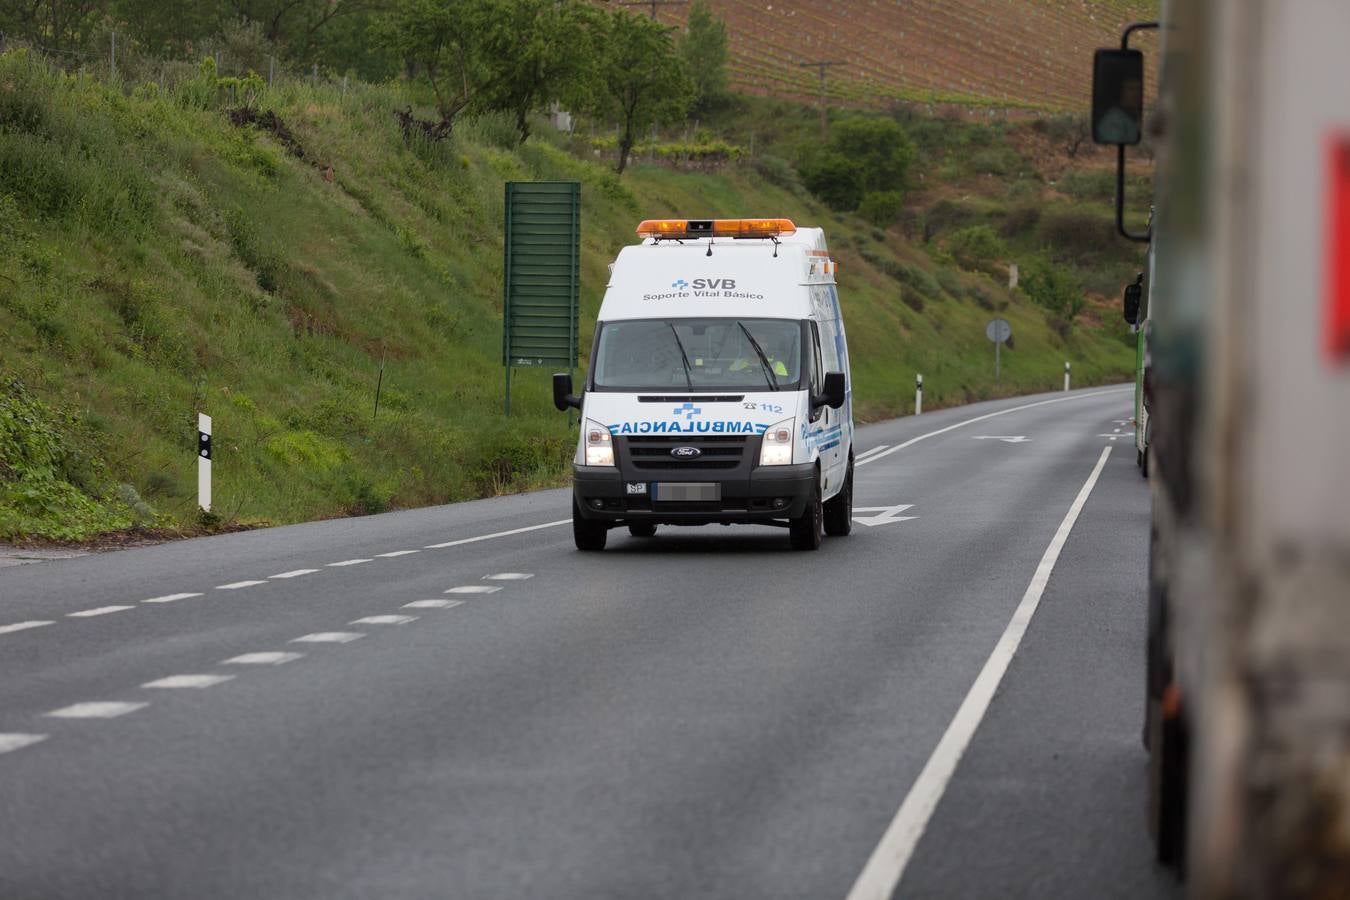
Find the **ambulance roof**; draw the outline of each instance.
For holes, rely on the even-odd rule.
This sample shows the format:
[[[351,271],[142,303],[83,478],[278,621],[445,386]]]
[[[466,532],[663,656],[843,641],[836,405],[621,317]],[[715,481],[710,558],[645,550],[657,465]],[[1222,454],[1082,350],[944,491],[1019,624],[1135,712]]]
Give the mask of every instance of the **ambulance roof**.
[[[834,262],[829,259],[822,228],[798,228],[796,233],[780,237],[776,257],[774,242],[768,239],[727,239],[645,240],[642,244],[623,247],[615,262],[598,318],[603,321],[649,318],[720,317],[804,319],[812,314],[808,285],[834,283]]]

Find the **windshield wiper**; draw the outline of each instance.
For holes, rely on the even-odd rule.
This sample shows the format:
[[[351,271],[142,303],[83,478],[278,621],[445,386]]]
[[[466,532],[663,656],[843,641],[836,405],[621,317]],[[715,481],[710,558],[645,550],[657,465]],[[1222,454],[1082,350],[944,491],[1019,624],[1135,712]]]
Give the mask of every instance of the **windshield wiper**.
[[[770,389],[774,391],[780,390],[773,368],[759,343],[743,323],[738,320],[737,324],[747,338],[758,357]]]
[[[673,324],[667,323],[669,327],[680,352],[687,383],[688,389],[692,392],[693,387],[692,382],[692,372],[690,363],[684,347]]]

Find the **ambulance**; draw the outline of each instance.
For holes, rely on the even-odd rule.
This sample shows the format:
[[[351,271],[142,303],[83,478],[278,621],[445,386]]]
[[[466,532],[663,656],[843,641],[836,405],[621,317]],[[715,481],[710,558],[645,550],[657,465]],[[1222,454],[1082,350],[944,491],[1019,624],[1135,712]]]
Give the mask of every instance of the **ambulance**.
[[[848,353],[832,261],[821,228],[798,228],[788,219],[646,220],[636,229],[643,242],[623,248],[613,265],[599,314],[584,390],[576,396],[569,373],[553,378],[554,406],[580,410],[581,428],[574,461],[573,530],[578,550],[601,551],[611,528],[626,528],[634,538],[652,537],[660,525],[757,524],[787,527],[793,549],[816,550],[825,534],[848,535],[852,525],[853,435]]]

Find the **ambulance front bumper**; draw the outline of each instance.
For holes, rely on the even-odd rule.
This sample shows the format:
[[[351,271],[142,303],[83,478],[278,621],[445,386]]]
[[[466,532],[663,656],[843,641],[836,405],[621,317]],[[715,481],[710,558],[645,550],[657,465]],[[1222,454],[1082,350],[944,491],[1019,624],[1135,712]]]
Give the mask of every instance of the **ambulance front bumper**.
[[[713,471],[695,475],[687,471],[626,473],[615,467],[574,466],[574,498],[582,519],[605,521],[613,525],[636,523],[691,525],[722,523],[771,523],[801,516],[811,501],[816,477],[814,464],[758,467],[731,473],[732,477],[715,477]],[[661,488],[666,485],[687,483],[716,484],[718,496],[715,500],[663,501]]]

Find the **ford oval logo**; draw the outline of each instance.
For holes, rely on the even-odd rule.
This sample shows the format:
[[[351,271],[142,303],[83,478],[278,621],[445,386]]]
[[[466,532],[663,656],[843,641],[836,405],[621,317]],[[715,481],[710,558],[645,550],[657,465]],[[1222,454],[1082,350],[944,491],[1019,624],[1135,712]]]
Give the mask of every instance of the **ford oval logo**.
[[[680,446],[672,449],[670,452],[672,456],[678,459],[695,459],[702,455],[699,448],[691,446]]]

